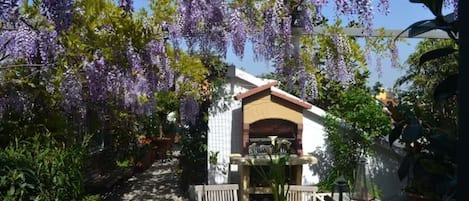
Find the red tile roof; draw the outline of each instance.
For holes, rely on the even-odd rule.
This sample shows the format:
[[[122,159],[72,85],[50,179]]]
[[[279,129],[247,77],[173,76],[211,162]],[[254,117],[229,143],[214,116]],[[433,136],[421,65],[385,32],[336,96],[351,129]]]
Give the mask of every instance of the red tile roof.
[[[277,86],[279,82],[272,82],[255,88],[248,91],[244,93],[238,94],[240,95],[235,96],[235,100],[241,100],[245,98],[249,97],[258,93],[266,90],[269,89],[271,95],[279,98],[294,104],[295,105],[299,106],[305,109],[309,109],[312,108],[312,105],[306,102],[304,102],[298,99],[288,96],[285,94],[275,91],[270,90],[272,86]]]
[[[235,100],[241,100],[248,97],[258,93],[267,89],[269,89],[273,86],[277,86],[278,82],[275,81],[255,88],[248,91],[244,93],[238,94],[240,95],[235,96]]]

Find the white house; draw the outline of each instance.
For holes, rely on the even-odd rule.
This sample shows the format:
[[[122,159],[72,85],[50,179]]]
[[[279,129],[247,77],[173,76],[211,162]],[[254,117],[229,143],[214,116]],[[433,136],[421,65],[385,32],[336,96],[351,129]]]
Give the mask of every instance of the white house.
[[[292,179],[296,185],[316,185],[331,166],[326,149],[324,125],[323,127],[321,117],[327,113],[322,109],[308,103],[276,87],[277,81],[258,78],[237,68],[231,67],[228,71],[228,81],[225,86],[226,93],[231,94],[228,99],[219,101],[212,109],[209,119],[208,146],[208,180],[208,184],[239,183],[241,191],[242,200],[250,199],[257,194],[263,194],[262,190],[256,186],[250,178],[255,176],[243,159],[250,156],[248,147],[268,141],[268,136],[275,136],[292,142],[291,150],[295,159],[292,163],[293,175]],[[401,185],[396,174],[398,163],[401,156],[385,146],[378,145],[374,148],[380,153],[368,159],[368,168],[375,183],[381,188],[382,200],[400,200]]]

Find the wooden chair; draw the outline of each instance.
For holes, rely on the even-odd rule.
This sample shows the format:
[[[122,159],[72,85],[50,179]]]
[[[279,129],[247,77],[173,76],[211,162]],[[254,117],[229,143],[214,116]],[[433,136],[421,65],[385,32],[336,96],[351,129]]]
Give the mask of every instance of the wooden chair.
[[[306,186],[294,185],[290,185],[288,194],[287,195],[287,200],[290,201],[325,201],[325,196],[326,198],[327,194],[317,193],[318,188],[315,186]]]
[[[200,201],[238,201],[238,192],[239,188],[238,184],[223,184],[219,185],[193,185],[189,187],[190,198],[191,200]]]

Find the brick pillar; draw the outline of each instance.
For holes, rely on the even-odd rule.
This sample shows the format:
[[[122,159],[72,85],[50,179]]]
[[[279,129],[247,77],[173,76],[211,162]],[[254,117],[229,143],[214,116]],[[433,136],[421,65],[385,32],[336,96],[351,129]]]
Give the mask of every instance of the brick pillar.
[[[243,123],[242,138],[242,142],[243,154],[242,152],[243,156],[244,156],[248,155],[249,151],[248,152],[249,142],[249,126],[250,128],[249,124]]]
[[[302,185],[302,175],[303,165],[296,165],[294,166],[293,166],[296,171],[295,180],[295,184],[298,185]]]
[[[241,174],[240,193],[240,201],[249,201],[249,192],[250,174],[250,166],[249,166],[245,164],[239,164],[239,166],[241,170]]]
[[[303,126],[303,124],[297,124],[297,150],[298,156],[303,156],[302,143]]]

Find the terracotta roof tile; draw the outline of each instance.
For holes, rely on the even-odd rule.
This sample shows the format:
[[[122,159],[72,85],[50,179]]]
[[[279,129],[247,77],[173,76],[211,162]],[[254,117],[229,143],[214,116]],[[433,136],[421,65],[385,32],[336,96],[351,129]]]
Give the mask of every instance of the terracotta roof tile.
[[[249,97],[253,95],[271,88],[273,86],[275,86],[279,83],[277,82],[272,82],[255,88],[248,91],[235,96],[235,100],[241,100],[245,98]],[[306,109],[311,109],[312,107],[312,105],[306,102],[304,102],[288,96],[279,92],[273,91],[269,92],[274,96],[282,99],[289,102]]]
[[[277,86],[278,82],[275,81],[255,88],[247,91],[247,92],[242,93],[236,96],[235,95],[235,100],[241,100],[248,97],[258,93],[267,89],[269,89],[273,86]]]
[[[301,101],[287,96],[284,94],[278,92],[272,91],[271,94],[272,95],[287,101],[304,108],[307,109],[311,109],[312,107],[312,105],[306,102]]]

